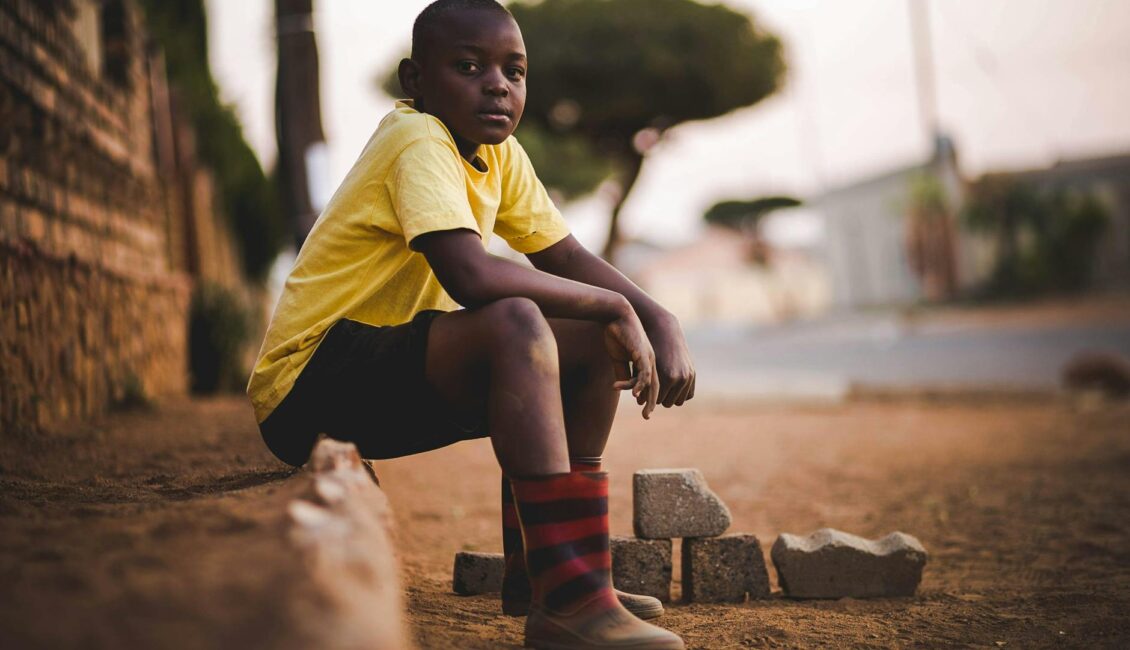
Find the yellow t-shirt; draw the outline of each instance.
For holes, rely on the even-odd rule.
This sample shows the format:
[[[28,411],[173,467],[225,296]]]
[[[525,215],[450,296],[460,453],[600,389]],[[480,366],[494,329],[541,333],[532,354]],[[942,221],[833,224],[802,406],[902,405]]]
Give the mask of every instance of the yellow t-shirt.
[[[382,121],[307,237],[276,306],[247,389],[258,419],[261,423],[285,397],[328,329],[343,317],[376,326],[405,323],[423,309],[451,311],[459,307],[441,286],[423,255],[408,248],[411,239],[428,232],[466,228],[481,234],[484,248],[495,231],[520,253],[537,253],[569,235],[568,227],[537,178],[525,152],[513,137],[498,145],[481,145],[478,154],[487,171],[481,171],[461,157],[448,130],[438,118],[414,110],[409,102],[400,102]]]

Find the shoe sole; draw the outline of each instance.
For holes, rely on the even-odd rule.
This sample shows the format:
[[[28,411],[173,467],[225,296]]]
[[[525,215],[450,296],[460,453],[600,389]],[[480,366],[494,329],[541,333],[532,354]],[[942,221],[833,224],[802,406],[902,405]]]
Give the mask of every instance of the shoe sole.
[[[579,644],[548,642],[527,641],[523,647],[539,650],[581,650],[593,648],[594,646],[583,644]],[[671,644],[658,645],[651,643],[609,646],[602,646],[614,650],[685,650],[685,644],[681,643],[677,645]]]
[[[625,609],[641,620],[649,620],[657,618],[664,614],[665,610],[662,604],[658,604],[656,607],[634,608],[625,605]],[[512,603],[508,604],[504,603],[502,607],[503,614],[509,616],[519,617],[528,615],[530,607],[529,603]]]

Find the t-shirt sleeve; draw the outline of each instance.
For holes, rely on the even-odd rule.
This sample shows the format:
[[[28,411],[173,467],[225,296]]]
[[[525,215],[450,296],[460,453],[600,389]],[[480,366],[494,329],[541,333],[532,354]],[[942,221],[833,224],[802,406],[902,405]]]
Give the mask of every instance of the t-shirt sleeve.
[[[425,138],[412,143],[401,152],[390,168],[386,180],[391,205],[406,241],[410,245],[411,241],[420,235],[430,232],[465,228],[481,234],[467,197],[466,183],[460,163],[448,144],[439,139]]]
[[[523,254],[538,252],[564,239],[570,232],[567,224],[536,175],[527,154],[517,141],[512,137],[504,143],[502,151],[502,188],[500,204],[494,231],[508,242],[511,248]]]

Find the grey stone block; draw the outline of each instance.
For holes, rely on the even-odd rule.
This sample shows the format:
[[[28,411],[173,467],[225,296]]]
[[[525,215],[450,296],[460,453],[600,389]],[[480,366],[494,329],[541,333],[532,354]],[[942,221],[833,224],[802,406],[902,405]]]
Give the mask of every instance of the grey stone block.
[[[613,581],[616,588],[629,593],[651,596],[665,602],[670,601],[670,590],[672,571],[672,543],[670,539],[660,540],[645,540],[636,538],[615,536],[610,538],[611,548]]]
[[[660,539],[682,537],[708,537],[722,534],[731,524],[731,514],[723,502],[709,489],[699,469],[652,469],[636,471],[633,478],[634,529],[637,537],[647,539]]]
[[[910,596],[914,594],[929,554],[915,537],[897,531],[879,540],[869,540],[826,527],[805,537],[788,534],[781,534],[771,550],[771,558],[778,572],[780,585],[785,595],[795,598],[888,597]]]
[[[752,599],[769,597],[770,593],[768,574],[760,543],[756,536],[745,534],[733,534],[720,537],[704,538],[685,538],[682,545],[682,576],[683,598],[685,602],[743,602],[747,593]]]
[[[472,595],[495,592],[500,592],[502,583],[505,565],[503,555],[498,553],[459,552],[455,556],[453,576],[453,591],[460,595]]]

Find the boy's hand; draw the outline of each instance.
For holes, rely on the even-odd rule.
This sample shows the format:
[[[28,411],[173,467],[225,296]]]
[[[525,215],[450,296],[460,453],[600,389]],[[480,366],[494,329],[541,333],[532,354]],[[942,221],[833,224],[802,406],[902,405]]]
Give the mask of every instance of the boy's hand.
[[[605,327],[604,334],[606,349],[615,363],[616,381],[613,387],[619,390],[630,389],[638,404],[643,405],[642,416],[648,420],[656,405],[660,387],[655,368],[655,353],[641,323],[632,310],[629,314],[608,323]],[[629,372],[628,367],[630,361],[633,372]]]
[[[652,381],[659,392],[650,404],[661,403],[666,407],[681,405],[695,395],[695,371],[684,335],[677,319],[611,265],[585,249],[573,236],[569,235],[559,242],[540,252],[527,255],[535,267],[546,272],[587,284],[617,292],[628,300],[639,321],[645,326],[645,335],[653,346],[652,367],[655,371]],[[634,392],[639,403],[643,404],[643,393]],[[626,375],[620,380],[627,380],[626,369],[617,368]],[[651,409],[645,409],[645,416],[650,414]]]
[[[667,408],[681,405],[687,400],[693,398],[695,389],[695,370],[682,329],[677,319],[669,313],[665,313],[655,319],[646,330],[654,347],[659,385],[659,394],[656,402]]]

